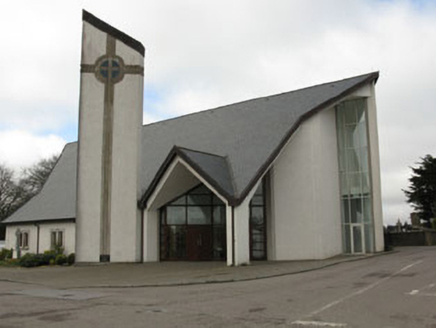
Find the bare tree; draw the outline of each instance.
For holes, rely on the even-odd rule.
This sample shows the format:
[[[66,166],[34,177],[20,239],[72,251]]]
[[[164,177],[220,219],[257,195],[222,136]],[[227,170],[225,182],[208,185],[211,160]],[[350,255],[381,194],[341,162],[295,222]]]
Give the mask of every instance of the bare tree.
[[[54,155],[50,158],[41,160],[35,164],[31,167],[23,170],[22,175],[19,184],[21,188],[25,190],[26,197],[25,202],[40,192],[45,183],[58,160],[59,156]]]
[[[0,164],[0,221],[1,221],[10,215],[20,206],[22,201],[23,191],[13,179],[13,171],[5,166]]]
[[[22,205],[23,201],[24,191],[14,180],[13,175],[13,171],[5,166],[0,164],[0,222],[8,217],[17,209]],[[3,240],[5,237],[5,227],[0,225],[0,240]]]
[[[17,181],[14,178],[14,174],[12,170],[4,165],[0,164],[0,240],[3,240],[5,236],[5,227],[1,225],[2,221],[7,218],[34,196],[40,192],[43,186],[57,162],[59,156],[54,156],[48,159],[43,159],[31,167],[23,170],[21,178]]]

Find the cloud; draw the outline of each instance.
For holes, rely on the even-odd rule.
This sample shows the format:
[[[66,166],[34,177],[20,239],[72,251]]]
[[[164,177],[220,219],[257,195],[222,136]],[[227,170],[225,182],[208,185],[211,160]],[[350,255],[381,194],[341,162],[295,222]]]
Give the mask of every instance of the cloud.
[[[286,91],[378,70],[381,74],[377,88],[384,213],[385,222],[394,223],[399,217],[403,220],[409,217],[410,208],[404,201],[403,189],[408,187],[409,167],[427,153],[435,155],[436,131],[431,123],[436,121],[436,65],[436,3],[432,1],[395,0],[389,1],[297,0],[239,0],[203,1],[195,0],[125,1],[108,3],[102,0],[86,0],[65,2],[18,0],[3,6],[4,15],[0,23],[3,32],[0,59],[0,89],[0,131],[20,130],[38,138],[49,138],[50,134],[66,140],[66,133],[71,136],[72,124],[77,126],[81,25],[81,9],[84,8],[145,44],[146,52],[144,123],[172,117],[252,98]],[[1,156],[14,157],[12,149]]]
[[[22,169],[31,166],[41,159],[60,154],[67,141],[55,135],[38,136],[22,130],[7,130],[5,131],[0,131],[0,154],[3,154],[0,158],[0,163],[4,164],[18,172]]]

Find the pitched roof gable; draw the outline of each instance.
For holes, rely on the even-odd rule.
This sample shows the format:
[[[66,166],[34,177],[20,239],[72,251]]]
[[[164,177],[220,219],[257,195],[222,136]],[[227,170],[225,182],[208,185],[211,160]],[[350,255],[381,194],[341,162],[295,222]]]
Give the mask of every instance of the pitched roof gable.
[[[174,146],[167,158],[162,165],[160,169],[146,191],[139,203],[140,207],[145,207],[146,202],[155,189],[157,185],[171,163],[177,156],[184,160],[187,164],[199,174],[223,196],[228,200],[231,205],[235,204],[235,199],[232,174],[226,157],[220,156],[215,154],[207,153],[185,148]]]

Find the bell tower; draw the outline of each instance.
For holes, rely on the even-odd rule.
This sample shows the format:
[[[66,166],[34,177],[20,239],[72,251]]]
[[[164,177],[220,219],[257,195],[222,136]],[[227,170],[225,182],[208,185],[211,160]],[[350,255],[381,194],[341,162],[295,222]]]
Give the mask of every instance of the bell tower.
[[[142,121],[144,58],[145,49],[141,43],[99,19],[88,12],[83,10],[83,22],[80,91],[77,181],[76,262],[134,262],[140,260],[140,213],[137,207],[139,192],[138,176],[140,164],[140,136]]]

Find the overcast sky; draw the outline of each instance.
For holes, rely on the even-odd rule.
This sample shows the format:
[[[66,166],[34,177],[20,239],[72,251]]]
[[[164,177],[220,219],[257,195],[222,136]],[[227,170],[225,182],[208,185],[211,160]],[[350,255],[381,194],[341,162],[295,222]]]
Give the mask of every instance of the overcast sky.
[[[401,189],[407,188],[410,167],[426,154],[436,155],[436,1],[353,0],[302,0],[298,1],[266,0],[203,0],[73,1],[15,0],[2,4],[0,70],[0,161],[18,171],[42,158],[61,151],[66,142],[77,141],[80,54],[81,50],[81,17],[83,8],[142,42],[146,48],[144,123],[150,122],[248,99],[287,91],[379,70],[380,78],[376,86],[378,109],[384,216],[385,224],[407,219],[410,211]]]

